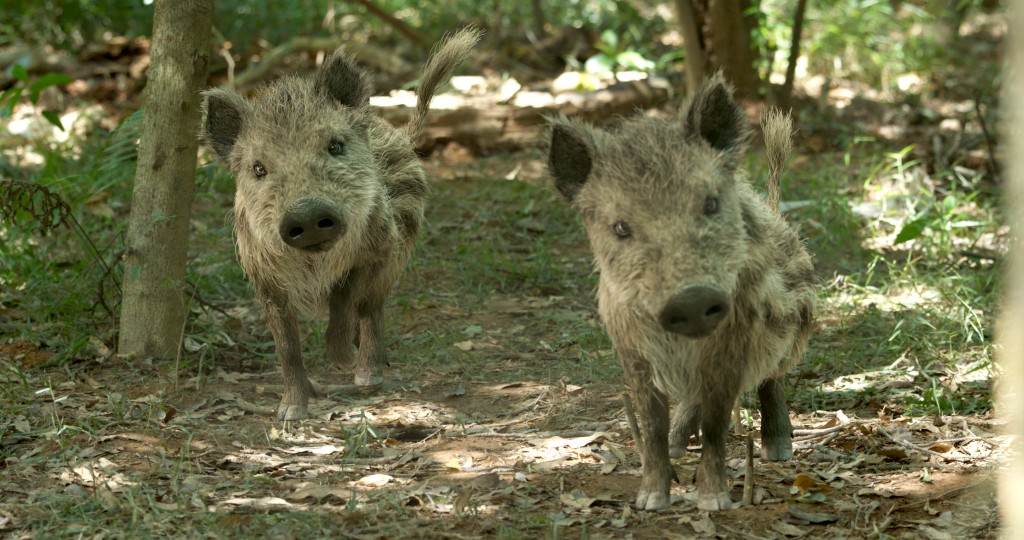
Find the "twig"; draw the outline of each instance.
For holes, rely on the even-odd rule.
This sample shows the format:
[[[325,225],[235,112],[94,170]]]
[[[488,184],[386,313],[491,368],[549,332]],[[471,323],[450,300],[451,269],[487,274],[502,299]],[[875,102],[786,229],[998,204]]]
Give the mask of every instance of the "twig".
[[[752,435],[749,431],[746,435],[746,458],[745,475],[743,491],[743,504],[750,507],[753,503],[754,479],[754,464],[753,441]]]
[[[644,450],[644,442],[641,436],[638,426],[637,421],[631,400],[627,392],[623,392],[621,396],[628,424],[638,452],[641,457],[641,463],[643,462]]]
[[[518,415],[519,414],[530,411],[536,407],[543,398],[545,398],[552,388],[549,386],[542,391],[537,397],[525,405],[507,413],[500,415],[505,417]]]
[[[988,161],[991,173],[994,180],[998,180],[999,175],[995,158],[995,145],[994,140],[989,131],[988,127],[981,109],[980,99],[976,96],[974,100],[975,109],[986,145]]]
[[[817,429],[799,429],[793,430],[794,441],[804,441],[811,440],[831,434],[841,432],[855,426],[859,426],[864,424],[864,422],[855,421],[857,422],[850,422],[827,428]]]
[[[924,448],[918,446],[903,440],[897,438],[884,429],[877,427],[876,432],[899,445],[912,450],[947,460],[963,462],[975,462],[982,458],[965,458],[957,456],[953,456],[947,455]]]

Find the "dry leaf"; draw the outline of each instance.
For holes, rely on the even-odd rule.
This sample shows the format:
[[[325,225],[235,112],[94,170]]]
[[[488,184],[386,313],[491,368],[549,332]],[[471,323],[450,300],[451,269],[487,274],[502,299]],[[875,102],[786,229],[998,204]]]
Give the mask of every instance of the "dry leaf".
[[[797,493],[801,494],[808,493],[819,493],[832,490],[832,487],[827,484],[822,483],[809,476],[804,474],[800,474],[795,479],[790,493]]]
[[[803,508],[797,505],[787,505],[787,512],[794,517],[814,524],[829,523],[838,521],[839,517],[835,515],[831,514],[811,511]]]
[[[371,487],[381,487],[391,482],[395,478],[386,474],[373,474],[371,475],[365,476],[355,481],[356,484]]]

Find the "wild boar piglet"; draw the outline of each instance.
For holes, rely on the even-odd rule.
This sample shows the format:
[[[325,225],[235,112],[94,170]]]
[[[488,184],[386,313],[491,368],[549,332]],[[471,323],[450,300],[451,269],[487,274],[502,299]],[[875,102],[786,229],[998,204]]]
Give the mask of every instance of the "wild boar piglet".
[[[309,399],[316,393],[303,364],[298,317],[327,316],[326,345],[328,358],[339,365],[354,365],[354,384],[368,386],[380,384],[387,359],[383,344],[382,309],[411,254],[428,197],[428,186],[422,165],[414,152],[433,94],[463,62],[481,35],[472,28],[459,31],[441,43],[426,62],[419,82],[417,108],[407,128],[398,130],[376,116],[369,106],[371,87],[368,76],[339,48],[309,77],[287,76],[270,83],[251,102],[229,90],[213,89],[204,93],[204,119],[201,138],[235,177],[234,224],[239,259],[262,305],[281,362],[285,391],[276,416],[284,421],[306,418]],[[358,350],[353,346],[358,332]]]
[[[784,374],[802,357],[812,328],[817,294],[811,258],[797,233],[777,211],[779,174],[791,148],[791,120],[778,112],[767,115],[763,125],[770,164],[769,204],[754,191],[741,167],[747,156],[750,131],[744,112],[733,99],[731,87],[720,74],[708,79],[675,119],[630,118],[611,130],[597,129],[573,119],[553,119],[548,164],[556,188],[580,213],[599,271],[598,306],[638,408],[644,442],[643,473],[636,503],[642,510],[668,507],[670,481],[675,476],[668,457],[683,452],[691,435],[701,434],[702,455],[697,475],[699,509],[722,510],[732,507],[725,467],[725,441],[732,407],[741,392],[756,388],[760,399],[762,456],[770,460],[786,460],[792,456],[791,429],[783,385]],[[669,400],[678,405],[670,421]]]

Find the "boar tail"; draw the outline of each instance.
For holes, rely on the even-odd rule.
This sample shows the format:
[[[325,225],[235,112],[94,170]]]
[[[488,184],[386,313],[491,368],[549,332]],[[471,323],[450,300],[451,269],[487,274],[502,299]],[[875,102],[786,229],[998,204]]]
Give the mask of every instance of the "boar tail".
[[[767,202],[773,210],[778,211],[780,198],[780,179],[792,149],[792,121],[790,115],[782,112],[777,109],[771,109],[766,113],[761,122],[769,165],[769,177],[767,185]]]
[[[449,80],[457,67],[463,62],[482,35],[483,31],[471,26],[458,31],[444,39],[435,49],[427,61],[419,80],[418,95],[416,110],[413,117],[406,127],[406,132],[410,140],[415,144],[422,133],[431,100],[438,87]]]

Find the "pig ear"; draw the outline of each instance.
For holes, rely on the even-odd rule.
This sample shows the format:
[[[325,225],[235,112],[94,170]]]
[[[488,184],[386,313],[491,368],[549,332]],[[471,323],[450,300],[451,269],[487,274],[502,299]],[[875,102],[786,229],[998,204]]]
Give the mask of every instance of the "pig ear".
[[[588,179],[593,165],[593,149],[578,128],[565,121],[556,121],[552,126],[548,165],[558,191],[569,201],[573,201]]]
[[[684,118],[684,123],[689,136],[705,140],[714,149],[733,152],[738,154],[746,143],[750,130],[747,124],[745,112],[732,98],[733,87],[724,78],[720,71],[703,83],[691,101]]]
[[[220,89],[212,89],[203,93],[202,110],[204,119],[202,127],[201,140],[215,151],[217,155],[222,161],[227,160],[240,133],[243,123],[251,110],[247,102],[237,94]]]
[[[315,86],[317,90],[334,99],[340,104],[355,108],[364,106],[368,104],[371,90],[369,80],[363,71],[339,48],[326,61],[317,71],[315,78]]]

